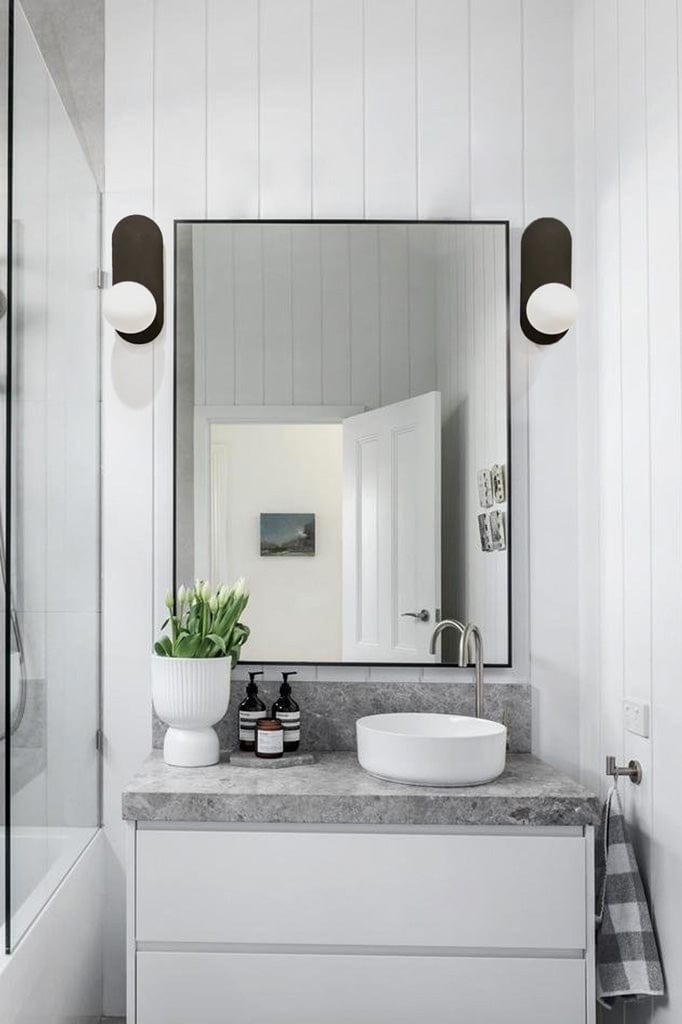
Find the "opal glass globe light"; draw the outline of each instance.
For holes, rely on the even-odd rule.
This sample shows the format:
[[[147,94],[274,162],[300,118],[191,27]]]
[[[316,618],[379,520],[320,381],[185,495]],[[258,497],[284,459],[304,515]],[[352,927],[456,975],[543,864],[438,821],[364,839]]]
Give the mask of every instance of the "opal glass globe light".
[[[578,303],[576,294],[571,288],[563,284],[554,282],[546,284],[536,289],[529,297],[526,308],[526,315],[529,322],[538,332],[548,335],[556,335],[564,332],[574,325],[578,312]]]
[[[135,281],[124,281],[116,284],[104,293],[102,307],[103,314],[108,323],[119,332],[126,334],[137,334],[147,329],[153,322],[156,316],[157,308],[156,300],[150,290]]]

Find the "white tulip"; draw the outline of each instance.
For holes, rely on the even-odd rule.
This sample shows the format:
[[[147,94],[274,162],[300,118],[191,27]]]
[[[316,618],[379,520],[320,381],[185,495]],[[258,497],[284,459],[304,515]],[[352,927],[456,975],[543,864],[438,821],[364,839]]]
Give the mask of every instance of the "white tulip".
[[[214,595],[210,597],[208,602],[210,611],[214,614],[218,611],[218,598]]]
[[[170,610],[174,607],[174,598],[172,592],[168,591],[165,598],[165,603],[166,607]]]
[[[208,601],[211,595],[211,589],[209,581],[204,581],[202,587],[201,595],[204,601]]]
[[[185,584],[181,584],[178,590],[178,596],[177,594],[178,603],[181,607],[184,605],[187,599],[187,591],[184,585]]]

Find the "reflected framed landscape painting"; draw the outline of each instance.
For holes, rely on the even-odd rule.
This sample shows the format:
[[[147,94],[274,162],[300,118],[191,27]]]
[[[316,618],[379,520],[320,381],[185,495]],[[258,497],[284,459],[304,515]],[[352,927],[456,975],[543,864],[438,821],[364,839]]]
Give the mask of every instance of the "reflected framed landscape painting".
[[[316,545],[315,515],[311,513],[260,513],[260,553],[262,557],[301,556],[315,556]]]

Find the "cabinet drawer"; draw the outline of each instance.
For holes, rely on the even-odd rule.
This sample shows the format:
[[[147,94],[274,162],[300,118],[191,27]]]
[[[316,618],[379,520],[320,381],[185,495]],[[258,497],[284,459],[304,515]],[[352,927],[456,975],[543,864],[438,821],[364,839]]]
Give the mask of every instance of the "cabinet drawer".
[[[502,958],[472,958],[384,956],[151,952],[138,954],[137,1024],[223,1024],[227,1021],[251,1024],[272,1020],[280,1024],[413,1024],[417,1021],[445,1024],[469,1021],[479,1024],[585,1024],[585,966],[581,960]]]
[[[137,842],[137,940],[149,942],[197,942],[336,945],[429,946],[560,950],[585,948],[585,849],[582,837],[231,832],[139,831]]]

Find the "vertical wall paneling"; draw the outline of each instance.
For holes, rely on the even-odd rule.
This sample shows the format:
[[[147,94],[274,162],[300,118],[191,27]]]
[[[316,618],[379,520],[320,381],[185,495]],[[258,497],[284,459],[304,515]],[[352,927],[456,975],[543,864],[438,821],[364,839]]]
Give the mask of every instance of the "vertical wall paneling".
[[[522,84],[523,72],[521,30],[521,0],[476,0],[471,5],[470,50],[471,72],[471,216],[475,218],[500,217],[510,219],[518,225],[522,224],[522,169],[523,161]]]
[[[112,1014],[125,1006],[125,856],[123,823],[120,812],[120,794],[136,765],[147,755],[151,742],[149,656],[153,626],[153,489],[154,435],[153,430],[154,346],[133,346],[125,342],[105,323],[102,338],[102,440],[103,462],[102,487],[102,597],[103,619],[102,651],[103,717],[105,738],[103,819],[107,835],[105,918],[105,1012]],[[142,202],[143,190],[106,194],[103,227],[104,267],[111,271],[111,230],[132,209],[153,217],[150,180],[146,202]],[[117,61],[112,54],[108,64],[108,75],[124,73],[126,60]],[[141,96],[140,111],[146,110]]]
[[[436,385],[436,270],[434,257],[437,227],[424,228],[420,225],[418,229],[407,227],[408,261],[408,306],[409,372],[410,394],[414,396],[435,389]]]
[[[259,93],[258,64],[258,4],[250,0],[207,0],[206,69],[207,95],[207,144],[206,149],[207,215],[214,218],[254,218],[258,216],[259,192],[259,150],[258,115]]]
[[[319,227],[313,226],[293,232],[292,241],[292,323],[293,345],[293,404],[321,405],[323,400],[322,393],[322,348],[320,344],[322,316],[321,307],[321,262]]]
[[[312,0],[312,215],[317,218],[359,218],[363,217],[364,197],[363,64],[363,0]]]
[[[208,360],[214,361],[215,357],[207,355],[206,345],[218,340],[207,328],[206,322],[209,317],[207,306],[207,261],[210,256],[207,250],[212,248],[209,244],[209,239],[207,234],[193,235],[191,245],[191,269],[193,294],[192,313],[192,326],[194,345],[194,401],[196,405],[206,405],[206,373]]]
[[[682,500],[682,360],[680,354],[680,240],[682,236],[680,193],[680,96],[681,10],[676,0],[580,0],[576,12],[576,149],[578,226],[595,225],[577,236],[576,262],[584,288],[591,266],[592,278],[587,330],[578,333],[585,356],[578,363],[578,386],[592,396],[593,408],[578,420],[585,451],[596,439],[598,494],[586,479],[593,466],[588,458],[580,466],[580,485],[597,505],[598,539],[589,543],[598,553],[598,575],[582,577],[592,586],[591,604],[598,601],[600,621],[593,646],[600,665],[594,681],[598,696],[582,704],[583,772],[590,781],[598,781],[605,752],[640,759],[644,775],[641,787],[625,787],[626,808],[648,887],[666,975],[667,1000],[648,1000],[619,1009],[617,1019],[628,1023],[677,1020],[682,999],[681,945],[676,896],[682,886],[682,846],[677,779],[682,703],[679,689],[682,544],[675,511]],[[628,695],[652,702],[651,737],[638,737],[624,729],[622,701]],[[585,58],[577,40],[592,52],[593,94],[580,78]],[[590,109],[594,119],[594,134],[579,129]],[[596,756],[594,713],[599,714],[600,748]],[[596,376],[597,393],[589,388]]]
[[[155,13],[154,86],[154,176],[156,217],[206,217],[206,29],[204,1],[188,5],[186,0],[156,0]]]
[[[153,476],[149,468],[154,465],[153,399],[154,389],[154,346],[133,346],[123,341],[105,323],[102,338],[102,439],[103,461],[102,488],[102,599],[103,617],[102,654],[103,718],[105,738],[103,819],[107,834],[105,917],[105,1013],[115,1014],[125,1006],[125,866],[124,833],[120,810],[120,794],[136,767],[149,751],[151,740],[149,655],[155,618],[152,609],[154,590]],[[110,239],[113,226],[131,210],[153,216],[150,180],[146,203],[142,191],[106,194],[103,224],[104,267],[110,271]],[[120,66],[110,59],[108,75],[125,69]]]
[[[576,331],[577,409],[580,428],[577,432],[578,486],[578,551],[580,722],[580,762],[582,778],[588,786],[598,791],[603,783],[600,760],[601,682],[601,662],[597,654],[602,634],[599,577],[600,552],[599,521],[599,446],[595,442],[599,432],[599,355],[594,346],[596,327],[596,211],[595,178],[596,169],[594,16],[590,4],[581,1],[575,8],[574,44],[574,117],[576,206],[575,213],[575,243],[573,257],[573,284],[581,299],[581,312]]]
[[[527,678],[531,668],[530,633],[530,510],[528,501],[529,457],[529,397],[528,364],[531,354],[527,342],[518,329],[519,252],[520,232],[524,223],[523,194],[523,85],[522,6],[520,0],[478,0],[470,5],[470,166],[471,214],[472,218],[501,217],[511,221],[510,248],[511,343],[510,380],[513,430],[512,435],[513,480],[525,482],[521,487],[514,486],[513,499],[513,661],[520,678]]]
[[[382,228],[379,234],[379,276],[381,360],[381,404],[385,405],[400,400],[410,394],[409,325],[409,290],[408,285],[409,263],[407,228],[401,224]]]
[[[286,225],[271,225],[263,234],[263,336],[265,357],[264,378],[264,392],[265,404],[282,405],[291,404],[293,400],[292,315],[291,229]]]
[[[557,345],[545,349],[526,342],[529,364],[529,418],[533,425],[529,440],[529,490],[531,534],[530,558],[532,647],[534,660],[533,681],[543,693],[551,693],[551,710],[543,699],[537,702],[534,726],[538,752],[547,757],[570,735],[572,748],[563,763],[567,769],[577,764],[579,720],[576,697],[578,689],[577,630],[567,630],[564,624],[578,622],[578,561],[576,471],[577,450],[576,431],[566,428],[576,410],[576,333],[572,332]],[[540,216],[555,216],[573,227],[573,80],[572,53],[561,41],[573,35],[573,4],[568,0],[523,0],[523,188],[524,220],[526,224]],[[554,573],[559,559],[562,565],[562,586],[557,590]],[[545,485],[561,466],[555,488]],[[542,529],[544,523],[552,523],[552,530]],[[556,544],[561,536],[561,552]]]
[[[206,216],[206,38],[205,3],[189,5],[183,0],[156,0],[154,48],[154,216],[163,233],[166,255],[165,265],[166,309],[173,309],[175,284],[173,273],[173,219]],[[155,449],[154,521],[155,551],[154,599],[155,627],[162,622],[165,612],[163,597],[172,582],[172,480],[172,449],[159,450],[158,444]],[[167,316],[162,334],[154,345],[154,437],[172,437],[173,411],[173,316]],[[167,467],[159,472],[162,462],[167,460]]]
[[[647,103],[645,50],[646,40],[645,7],[639,0],[620,0],[618,11],[618,121],[620,201],[620,309],[623,473],[622,478],[624,605],[623,609],[624,665],[624,695],[651,699],[651,476],[648,301],[649,270],[648,259],[647,172],[646,135]],[[650,771],[649,742],[627,735],[628,753],[640,759],[648,778],[636,792],[628,793],[631,813],[644,837],[650,835]],[[643,837],[638,849],[641,858],[647,856],[647,845]]]
[[[154,64],[154,0],[116,0],[115,10],[111,2],[105,4],[106,18],[106,56],[110,64],[106,67],[105,116],[106,125],[105,142],[106,191],[133,194],[146,189],[153,179],[154,141],[152,127],[153,84]]]
[[[648,292],[650,399],[651,504],[651,692],[653,703],[652,757],[650,761],[652,796],[652,843],[650,880],[657,928],[663,952],[669,997],[666,1005],[655,1008],[654,1020],[672,1022],[680,1013],[682,1002],[682,944],[675,898],[682,888],[682,827],[676,769],[679,764],[679,730],[682,723],[682,704],[678,682],[682,651],[679,623],[682,617],[682,599],[679,582],[682,577],[682,538],[679,527],[670,530],[670,511],[682,506],[682,369],[680,351],[680,240],[682,236],[680,192],[681,175],[680,160],[680,58],[682,42],[679,5],[670,0],[647,4],[646,32]]]
[[[365,215],[369,218],[386,218],[409,219],[416,217],[417,200],[415,37],[416,0],[365,0]]]
[[[351,235],[351,399],[353,405],[363,405],[370,409],[380,404],[381,353],[381,328],[379,302],[379,251],[378,228],[374,225],[368,225],[359,233]]]
[[[554,215],[572,227],[574,214],[573,191],[573,66],[571,50],[564,45],[564,39],[572,37],[574,0],[523,0],[523,94],[524,146],[523,150],[524,212],[526,223],[540,216]]]
[[[260,216],[264,218],[305,218],[311,215],[311,0],[260,0]]]
[[[204,247],[203,268],[197,270],[195,281],[196,286],[203,285],[204,291],[203,327],[205,334],[202,344],[196,335],[197,357],[195,365],[198,369],[203,363],[203,372],[194,375],[203,381],[203,402],[197,400],[197,404],[234,404],[235,396],[234,363],[235,359],[233,237],[232,232],[222,224],[207,225],[203,237]],[[194,303],[195,314],[199,313],[198,304]],[[203,361],[197,354],[203,351]]]
[[[234,318],[235,346],[235,404],[251,404],[262,405],[264,401],[263,300],[263,281],[258,276],[262,263],[262,232],[255,233],[246,226],[235,225],[233,229],[234,245],[234,297],[235,301]]]
[[[321,235],[321,328],[322,350],[322,391],[324,404],[350,405],[351,375],[349,232],[346,226],[339,225],[326,229]]]
[[[600,508],[601,539],[600,576],[601,587],[602,633],[599,650],[603,696],[602,753],[622,754],[621,699],[623,671],[623,608],[622,425],[619,411],[622,407],[619,297],[620,195],[618,142],[617,9],[615,0],[594,5],[595,57],[595,175],[598,200],[596,210],[596,278],[599,283],[596,307],[596,331],[600,341],[598,352],[599,409],[615,409],[615,414],[600,418],[599,444]]]
[[[120,813],[120,791],[151,744],[149,653],[153,621],[153,468],[155,456],[153,441],[154,347],[126,345],[105,323],[102,338],[102,557],[103,561],[102,592],[103,625],[102,650],[103,723],[105,733],[103,818],[106,828],[106,853],[104,1013],[111,1015],[125,1012],[125,937],[124,833]],[[110,271],[111,231],[120,218],[132,212],[153,216],[153,128],[154,0],[119,0],[106,4],[106,183],[103,226],[103,266]]]
[[[462,218],[470,212],[470,151],[469,0],[417,0],[416,40],[417,44],[417,90],[418,216],[425,219],[452,216],[452,211],[459,211]]]

